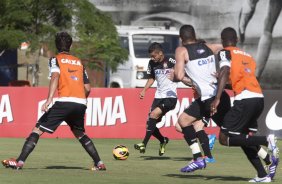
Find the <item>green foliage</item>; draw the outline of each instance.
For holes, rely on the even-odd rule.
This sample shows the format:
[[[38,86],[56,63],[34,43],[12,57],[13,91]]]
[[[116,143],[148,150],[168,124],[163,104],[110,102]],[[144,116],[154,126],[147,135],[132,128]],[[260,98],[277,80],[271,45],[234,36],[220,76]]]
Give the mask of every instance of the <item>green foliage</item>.
[[[72,52],[84,61],[86,61],[90,68],[95,69],[104,68],[104,62],[114,70],[118,64],[127,58],[127,51],[126,51],[120,47],[116,29],[110,17],[96,8],[93,4],[86,0],[30,0],[0,0],[0,50],[14,48],[18,48],[22,41],[26,41],[30,43],[30,51],[33,52],[41,48],[43,44],[48,45],[49,49],[55,51],[54,42],[54,36],[56,32],[64,30],[70,32],[74,37],[74,46]]]
[[[0,30],[0,51],[1,51],[5,49],[11,49],[16,48],[20,45],[18,44],[22,42],[25,40],[25,33],[19,30]]]
[[[74,49],[78,56],[88,62],[90,68],[98,68],[102,69],[103,65],[103,61],[106,61],[107,65],[112,67],[113,70],[115,70],[118,64],[127,58],[128,54],[126,50],[120,47],[119,41],[116,29],[113,23],[111,18],[106,14],[95,8],[92,4],[87,1],[77,1],[76,4],[77,9],[74,11],[77,18],[75,21],[75,26],[77,33],[76,33],[79,38],[79,43]],[[87,13],[91,11],[93,13]]]

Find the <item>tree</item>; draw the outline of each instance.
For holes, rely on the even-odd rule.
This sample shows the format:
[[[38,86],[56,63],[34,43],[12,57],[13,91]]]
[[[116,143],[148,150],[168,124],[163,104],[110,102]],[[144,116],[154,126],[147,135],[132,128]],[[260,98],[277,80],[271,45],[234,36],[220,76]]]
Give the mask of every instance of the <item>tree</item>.
[[[75,29],[79,38],[79,47],[75,47],[75,50],[80,57],[88,61],[89,66],[92,68],[103,67],[101,65],[101,61],[106,61],[108,66],[115,70],[118,64],[127,58],[128,54],[126,50],[120,47],[118,35],[115,27],[110,16],[102,12],[94,7],[90,2],[86,1],[73,1],[77,2],[73,4],[75,5],[74,9],[76,20],[74,19]]]
[[[99,10],[87,0],[10,0],[0,0],[0,50],[17,48],[24,41],[30,43],[30,51],[33,52],[38,51],[44,45],[48,45],[48,48],[54,51],[54,36],[56,32],[63,30],[70,32],[74,38],[74,46],[73,53],[79,56],[82,60],[86,61],[88,66],[93,69],[100,69],[105,63],[114,70],[116,69],[117,65],[127,58],[127,51],[120,47],[116,29],[110,16]]]

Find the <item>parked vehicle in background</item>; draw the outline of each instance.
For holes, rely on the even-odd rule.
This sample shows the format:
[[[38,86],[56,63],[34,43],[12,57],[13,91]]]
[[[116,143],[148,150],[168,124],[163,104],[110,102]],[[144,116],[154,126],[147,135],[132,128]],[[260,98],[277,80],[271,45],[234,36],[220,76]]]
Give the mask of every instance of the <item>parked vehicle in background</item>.
[[[159,27],[147,27],[125,26],[117,26],[117,30],[120,38],[120,42],[122,47],[128,50],[129,55],[128,60],[118,66],[117,70],[114,72],[109,72],[109,80],[108,87],[119,88],[133,88],[144,87],[148,78],[147,73],[147,69],[149,60],[148,47],[151,43],[156,42],[161,43],[164,49],[165,55],[169,57],[174,57],[175,50],[179,43],[179,34],[176,28],[170,27],[171,28]],[[179,87],[184,87],[183,83],[179,83]],[[157,86],[154,82],[153,87]]]

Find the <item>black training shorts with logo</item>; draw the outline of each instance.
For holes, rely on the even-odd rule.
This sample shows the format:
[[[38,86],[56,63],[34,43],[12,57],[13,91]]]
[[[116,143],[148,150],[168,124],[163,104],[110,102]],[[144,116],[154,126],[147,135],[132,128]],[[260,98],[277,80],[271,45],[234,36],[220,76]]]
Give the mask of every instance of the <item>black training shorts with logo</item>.
[[[184,110],[185,113],[191,116],[196,118],[198,120],[202,119],[203,117],[207,118],[211,118],[219,127],[222,125],[225,114],[230,110],[231,106],[230,98],[228,94],[224,91],[223,92],[221,96],[220,103],[217,108],[217,112],[211,117],[210,116],[210,107],[215,97],[210,98],[203,101],[199,98],[192,102],[192,103],[189,107]]]
[[[174,109],[177,103],[177,98],[155,98],[153,101],[153,102],[151,106],[150,112],[152,112],[155,108],[159,107],[162,111],[162,115],[161,116],[158,120],[158,122],[160,122],[163,115],[164,115],[169,111]]]
[[[55,102],[55,104],[45,113],[44,113],[38,121],[36,125],[36,127],[40,129],[41,131],[50,133],[54,133],[60,124],[64,121],[70,126],[71,130],[76,129],[85,132],[84,125],[84,117],[86,109],[86,106],[82,104],[71,102]]]

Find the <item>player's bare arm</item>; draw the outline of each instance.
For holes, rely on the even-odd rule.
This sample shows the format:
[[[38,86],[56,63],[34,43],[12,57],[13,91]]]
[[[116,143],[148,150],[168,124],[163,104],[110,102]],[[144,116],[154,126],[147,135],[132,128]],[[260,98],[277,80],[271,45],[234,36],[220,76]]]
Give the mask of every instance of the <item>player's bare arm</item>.
[[[174,68],[175,72],[174,70],[175,75],[175,79],[181,81],[183,80],[185,76],[185,72],[184,67],[185,69],[185,64],[188,58],[188,54],[187,51],[185,47],[178,47],[175,52],[176,63]]]
[[[191,87],[192,87],[193,84],[191,78],[186,75],[185,75],[182,81],[180,81],[185,85]],[[175,79],[175,74],[173,73],[175,73],[174,69],[171,69],[171,70],[168,76],[168,79],[174,82],[181,82],[179,81]]]
[[[224,66],[220,68],[218,75],[218,88],[217,93],[214,100],[211,104],[211,115],[214,115],[217,111],[217,106],[219,105],[221,96],[222,93],[225,88],[226,84],[228,81],[229,80],[230,68],[229,66]]]
[[[84,84],[85,93],[86,99],[88,97],[91,91],[91,87],[89,83],[88,84]]]
[[[152,86],[155,80],[156,79],[150,78],[149,78],[146,83],[144,87],[140,93],[139,96],[140,99],[143,99],[145,97],[145,93],[147,90],[148,89]]]
[[[190,78],[186,76],[184,76],[183,80],[181,82],[187,86],[192,87],[193,86],[193,82],[192,82],[191,78]]]
[[[57,88],[60,74],[57,72],[53,72],[51,76],[51,78],[49,86],[49,91],[47,101],[42,105],[41,110],[46,112],[47,110],[48,112],[48,107],[51,103]]]

